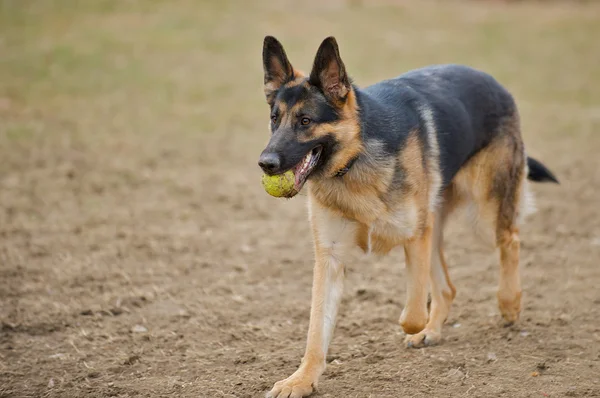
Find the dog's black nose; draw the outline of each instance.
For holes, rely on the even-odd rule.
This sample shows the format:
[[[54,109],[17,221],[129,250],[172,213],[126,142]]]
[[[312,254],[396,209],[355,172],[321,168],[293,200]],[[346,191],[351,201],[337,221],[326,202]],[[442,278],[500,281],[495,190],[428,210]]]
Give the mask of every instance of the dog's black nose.
[[[269,173],[275,173],[280,170],[281,162],[280,156],[277,153],[271,152],[261,154],[258,164],[262,168],[264,172]]]

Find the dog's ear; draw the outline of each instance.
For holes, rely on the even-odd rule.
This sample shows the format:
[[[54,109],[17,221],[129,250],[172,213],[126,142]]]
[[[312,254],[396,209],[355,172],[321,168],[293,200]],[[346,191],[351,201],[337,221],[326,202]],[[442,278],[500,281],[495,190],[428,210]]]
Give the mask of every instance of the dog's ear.
[[[267,100],[270,103],[275,92],[285,83],[293,79],[294,72],[291,64],[289,61],[282,45],[277,39],[271,36],[264,37],[263,52],[264,82],[264,89]]]
[[[325,95],[335,102],[343,102],[351,88],[351,84],[340,56],[338,45],[334,37],[328,37],[321,44],[317,52],[309,80],[310,84],[317,86],[323,91]]]

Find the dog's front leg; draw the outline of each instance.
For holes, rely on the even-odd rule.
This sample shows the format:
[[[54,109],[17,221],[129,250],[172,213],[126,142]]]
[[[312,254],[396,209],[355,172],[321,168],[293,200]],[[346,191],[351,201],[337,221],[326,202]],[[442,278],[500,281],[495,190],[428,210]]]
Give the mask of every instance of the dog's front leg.
[[[329,344],[333,334],[337,312],[343,289],[344,268],[339,259],[342,241],[350,232],[351,227],[350,222],[334,215],[323,209],[311,204],[311,220],[315,249],[315,263],[313,275],[312,298],[309,327],[306,350],[300,366],[296,372],[286,379],[277,382],[267,396],[274,398],[298,398],[310,395],[316,387],[319,378],[325,369],[325,360]]]
[[[429,285],[432,242],[433,214],[428,217],[424,227],[416,236],[406,241],[404,246],[407,272],[407,295],[405,307],[400,318],[400,323],[406,334],[415,334],[423,330],[428,320],[427,301],[427,297]]]

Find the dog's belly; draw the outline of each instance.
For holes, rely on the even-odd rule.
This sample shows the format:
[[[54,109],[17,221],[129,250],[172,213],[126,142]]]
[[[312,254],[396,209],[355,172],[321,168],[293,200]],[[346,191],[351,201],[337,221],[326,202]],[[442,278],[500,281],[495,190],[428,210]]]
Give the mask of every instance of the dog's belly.
[[[365,253],[385,254],[395,247],[414,236],[418,228],[419,222],[419,212],[416,206],[407,205],[388,213],[369,224],[361,224],[357,231],[357,244]]]

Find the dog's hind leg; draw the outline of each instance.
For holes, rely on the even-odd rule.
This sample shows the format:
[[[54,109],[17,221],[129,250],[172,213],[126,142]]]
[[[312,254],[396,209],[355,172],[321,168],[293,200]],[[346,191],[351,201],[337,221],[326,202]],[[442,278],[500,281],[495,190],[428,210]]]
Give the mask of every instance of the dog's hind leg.
[[[510,324],[518,320],[521,308],[521,284],[519,272],[519,258],[520,244],[517,227],[502,231],[499,238],[500,258],[500,269],[499,288],[497,294],[499,309],[504,319]]]
[[[525,184],[526,172],[526,159],[519,131],[517,116],[503,124],[503,133],[475,156],[469,162],[455,177],[453,185],[466,197],[472,211],[479,236],[488,237],[489,242],[499,249],[500,265],[499,285],[497,295],[499,309],[504,319],[511,324],[519,318],[521,307],[521,284],[519,272],[519,255],[520,247],[518,223],[526,211],[528,197]]]
[[[519,256],[520,248],[519,231],[517,222],[520,217],[519,211],[525,211],[524,207],[526,204],[520,202],[524,200],[523,192],[525,188],[525,173],[522,169],[515,172],[513,176],[507,179],[506,190],[500,203],[498,215],[498,221],[496,241],[500,252],[500,270],[499,285],[497,296],[499,309],[504,319],[510,324],[518,320],[521,308],[521,285],[519,269]]]
[[[507,133],[504,139],[504,145],[497,151],[496,156],[491,156],[489,165],[493,178],[488,197],[495,198],[490,203],[497,204],[495,236],[495,241],[500,253],[500,269],[499,286],[497,294],[499,309],[504,319],[510,324],[518,320],[521,309],[521,284],[519,270],[519,260],[520,244],[518,223],[526,211],[527,202],[526,181],[526,159],[519,131],[518,119],[514,119],[512,123],[508,123],[505,129]]]

